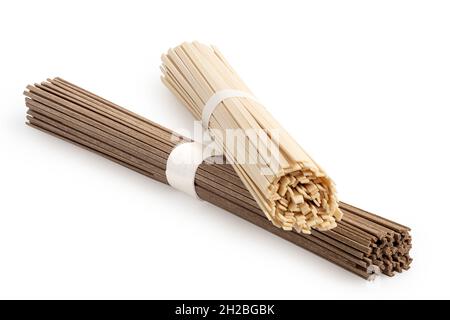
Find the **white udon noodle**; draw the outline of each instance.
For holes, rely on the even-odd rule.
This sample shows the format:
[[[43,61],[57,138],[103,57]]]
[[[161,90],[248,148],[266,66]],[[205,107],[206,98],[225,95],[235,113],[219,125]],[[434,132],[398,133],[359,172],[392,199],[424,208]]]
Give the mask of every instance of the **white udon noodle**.
[[[208,128],[215,141],[224,151],[239,176],[269,220],[276,226],[288,230],[294,229],[298,232],[309,234],[312,228],[324,231],[334,228],[342,216],[338,203],[334,183],[320,167],[275,120],[259,102],[243,97],[229,97],[218,104],[211,117]],[[250,91],[216,48],[196,43],[184,43],[162,56],[162,81],[182,102],[198,121],[202,119],[202,112],[206,102],[217,92],[223,90],[238,90],[252,95]],[[216,133],[231,130],[240,130],[245,133],[250,129],[255,130],[258,134],[245,136],[245,140],[237,146],[238,151],[249,155],[255,162],[245,163],[237,162],[237,152],[228,147],[223,135]],[[275,145],[279,147],[276,157],[266,149],[271,149]],[[277,129],[277,139],[271,136],[272,131]],[[251,155],[251,149],[256,150],[256,155]],[[261,167],[266,169],[262,175]]]

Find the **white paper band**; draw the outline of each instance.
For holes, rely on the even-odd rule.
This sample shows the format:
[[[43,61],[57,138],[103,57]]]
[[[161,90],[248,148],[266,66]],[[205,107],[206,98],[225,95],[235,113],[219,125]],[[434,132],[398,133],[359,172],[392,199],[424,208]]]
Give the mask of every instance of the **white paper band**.
[[[238,90],[230,89],[226,89],[217,92],[212,95],[208,100],[205,105],[202,111],[202,124],[205,129],[209,128],[210,119],[217,106],[226,99],[231,98],[247,98],[258,102],[256,98],[252,95],[250,93]]]
[[[196,198],[199,198],[195,190],[195,176],[199,165],[207,158],[213,155],[211,148],[206,148],[203,151],[203,144],[196,142],[186,142],[178,145],[172,150],[168,158],[166,166],[166,177],[168,182],[171,186]]]
[[[199,198],[195,190],[195,176],[199,165],[207,158],[213,156],[213,148],[203,148],[203,144],[196,142],[186,142],[178,145],[172,150],[168,158],[166,166],[166,177],[168,182],[171,186],[196,198]],[[210,97],[204,107],[202,113],[202,123],[205,129],[207,129],[212,115],[216,108],[223,100],[234,97],[247,98],[258,102],[256,98],[249,93],[238,90],[226,89],[217,92]]]

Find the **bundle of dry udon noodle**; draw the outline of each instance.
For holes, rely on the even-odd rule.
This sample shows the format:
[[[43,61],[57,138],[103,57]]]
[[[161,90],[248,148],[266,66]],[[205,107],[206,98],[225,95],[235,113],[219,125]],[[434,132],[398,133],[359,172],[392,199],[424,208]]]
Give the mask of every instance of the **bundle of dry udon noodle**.
[[[162,56],[162,81],[183,103],[198,120],[202,120],[204,126],[222,149],[243,182],[268,218],[276,226],[309,234],[312,228],[319,230],[328,230],[337,226],[336,221],[341,220],[342,214],[338,207],[334,184],[321,168],[274,119],[258,101],[216,48],[193,42],[180,45]],[[236,144],[232,141],[226,139],[229,130],[239,131],[241,137]]]
[[[27,87],[26,94],[27,117],[29,125],[89,150],[158,181],[167,184],[166,167],[168,157],[177,146],[190,140],[64,80],[57,78]],[[199,197],[236,215],[333,263],[366,279],[372,279],[378,271],[390,276],[397,272],[408,269],[412,260],[409,255],[411,244],[409,228],[341,202],[339,205],[344,215],[335,228],[326,232],[313,230],[310,235],[280,229],[269,222],[253,198],[229,164],[205,163],[199,166],[195,176],[195,190]]]

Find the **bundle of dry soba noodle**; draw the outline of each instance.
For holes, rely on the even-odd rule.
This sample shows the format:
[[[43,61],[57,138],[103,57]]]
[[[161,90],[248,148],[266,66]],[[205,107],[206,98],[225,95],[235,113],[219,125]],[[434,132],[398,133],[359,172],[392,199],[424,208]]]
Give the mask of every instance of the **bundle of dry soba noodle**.
[[[334,228],[343,215],[339,209],[334,184],[320,166],[307,154],[258,101],[216,48],[193,42],[180,45],[162,56],[162,81],[182,102],[198,120],[202,120],[204,126],[230,162],[267,217],[275,226],[303,233],[310,233],[312,228],[323,231]],[[226,139],[230,137],[240,136],[237,143]],[[228,134],[230,130],[239,134]]]

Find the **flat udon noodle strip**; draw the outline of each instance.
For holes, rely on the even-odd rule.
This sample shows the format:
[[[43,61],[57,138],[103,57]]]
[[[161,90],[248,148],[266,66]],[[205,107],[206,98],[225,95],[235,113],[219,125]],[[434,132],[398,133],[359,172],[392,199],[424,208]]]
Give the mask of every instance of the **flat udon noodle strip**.
[[[228,158],[232,160],[235,171],[267,217],[274,225],[285,230],[295,230],[302,233],[311,233],[312,229],[324,231],[334,228],[343,215],[339,209],[333,182],[316,163],[273,118],[263,106],[251,99],[233,97],[220,102],[213,113],[209,123],[211,134],[223,149]],[[195,42],[193,43],[184,43],[162,56],[162,81],[176,97],[180,99],[196,118],[200,120],[205,102],[219,90],[233,89],[251,93],[246,86],[216,49]],[[244,139],[237,139],[238,148],[230,148],[220,132],[224,133],[228,129],[241,129],[244,134]],[[252,161],[263,160],[262,166],[269,170],[264,176],[259,166],[239,162],[242,151]],[[266,150],[279,145],[278,158]],[[280,138],[275,139],[271,132],[275,128]]]

